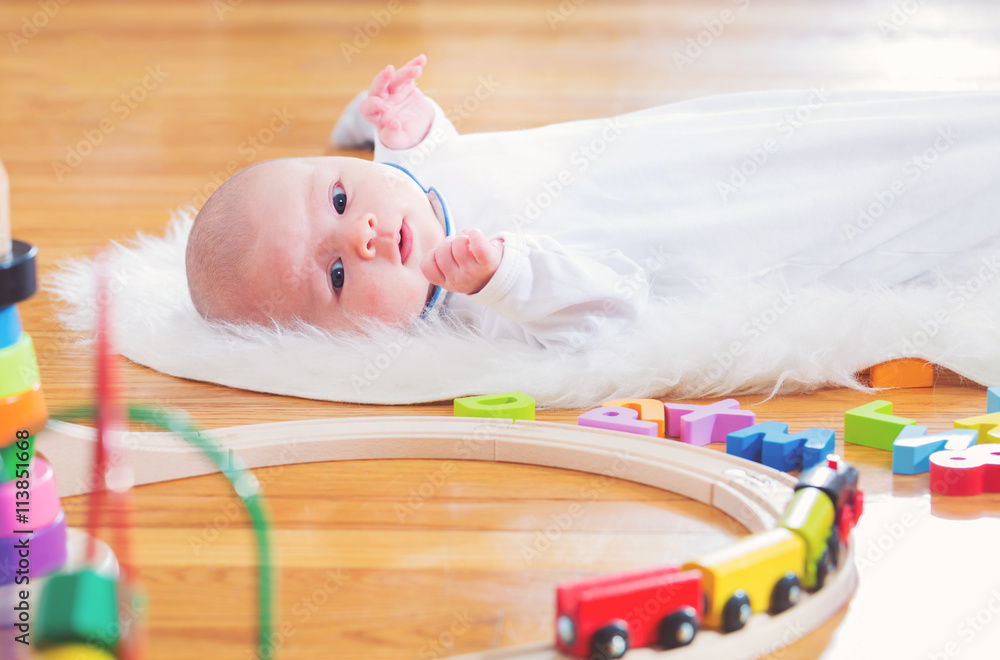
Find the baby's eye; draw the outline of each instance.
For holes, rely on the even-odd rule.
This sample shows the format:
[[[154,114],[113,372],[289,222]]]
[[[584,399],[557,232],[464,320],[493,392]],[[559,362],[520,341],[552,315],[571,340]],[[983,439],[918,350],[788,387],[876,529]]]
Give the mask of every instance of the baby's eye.
[[[331,281],[335,291],[339,293],[344,285],[345,275],[345,270],[341,259],[338,259],[332,267],[331,270]]]
[[[338,184],[333,187],[332,200],[333,206],[336,212],[342,215],[346,209],[347,201],[346,191],[344,189],[341,185]]]

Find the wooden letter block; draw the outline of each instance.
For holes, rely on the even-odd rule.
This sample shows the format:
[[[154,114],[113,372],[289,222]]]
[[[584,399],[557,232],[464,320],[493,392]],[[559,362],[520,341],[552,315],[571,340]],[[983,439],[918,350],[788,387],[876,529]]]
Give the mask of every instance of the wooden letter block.
[[[806,470],[825,461],[828,455],[835,453],[835,430],[821,427],[814,427],[800,433],[806,437],[802,455],[802,470]]]
[[[655,422],[639,420],[639,412],[631,408],[619,407],[610,407],[606,405],[586,412],[578,416],[578,425],[640,434],[658,438],[658,428]]]
[[[604,406],[629,408],[635,410],[639,413],[639,419],[646,421],[657,423],[659,437],[666,437],[665,432],[666,428],[665,415],[665,408],[663,402],[655,399],[617,399],[601,404]]]
[[[919,425],[910,425],[904,427],[893,445],[892,473],[910,475],[928,472],[930,468],[929,456],[941,450],[960,451],[976,444],[978,439],[978,431],[970,429],[960,429],[926,436],[927,427]]]
[[[786,472],[808,468],[822,461],[828,454],[833,453],[835,445],[835,433],[832,429],[818,428],[811,428],[796,434],[787,434],[788,424],[768,421],[730,433],[727,437],[727,453],[743,457]]]
[[[751,411],[741,410],[739,402],[734,399],[727,399],[722,401],[706,405],[671,403],[664,404],[667,416],[667,435],[671,437],[679,437],[682,442],[701,446],[716,442],[725,442],[728,433],[751,426],[756,422],[756,414]]]
[[[454,399],[454,416],[471,417],[502,418],[516,420],[535,420],[535,402],[533,398],[521,392],[510,392],[509,393],[482,395]]]
[[[957,420],[954,423],[954,428],[959,429],[972,429],[979,432],[979,443],[1000,443],[1000,429],[996,428],[1000,425],[1000,412]]]
[[[891,415],[893,407],[891,402],[879,400],[855,408],[845,413],[845,425],[844,442],[848,443],[872,447],[888,451],[892,450],[893,444],[904,426],[914,424],[915,420],[895,416]]]
[[[1000,412],[1000,387],[994,387],[987,390],[987,414]]]
[[[930,483],[932,491],[941,495],[964,496],[976,495],[986,492],[1000,492],[1000,447],[994,444],[980,444],[961,451],[939,451],[930,456]]]
[[[787,435],[788,425],[784,423],[772,421],[765,421],[727,434],[726,449],[728,454],[738,456],[759,463],[761,462],[764,438],[768,436]]]

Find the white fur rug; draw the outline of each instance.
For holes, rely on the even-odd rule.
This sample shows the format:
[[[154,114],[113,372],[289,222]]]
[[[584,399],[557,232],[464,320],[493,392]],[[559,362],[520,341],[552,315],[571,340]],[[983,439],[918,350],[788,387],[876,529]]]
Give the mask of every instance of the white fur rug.
[[[497,344],[437,321],[406,331],[382,329],[369,338],[334,337],[312,329],[283,330],[209,325],[198,316],[188,295],[183,256],[193,213],[184,210],[173,218],[163,237],[140,236],[130,245],[114,244],[110,287],[115,299],[119,351],[129,359],[171,375],[250,390],[332,401],[389,404],[428,402],[475,394],[522,390],[535,398],[540,407],[590,407],[615,397],[693,397],[801,391],[828,386],[862,387],[853,376],[858,370],[897,356],[922,357],[986,386],[1000,384],[1000,263],[987,263],[969,280],[898,290],[878,289],[855,295],[823,288],[778,293],[758,286],[726,291],[706,291],[698,300],[659,300],[637,327],[595,350],[580,354],[546,351],[517,344]],[[65,261],[45,277],[44,286],[64,302],[59,321],[70,330],[93,332],[95,287],[92,260]]]

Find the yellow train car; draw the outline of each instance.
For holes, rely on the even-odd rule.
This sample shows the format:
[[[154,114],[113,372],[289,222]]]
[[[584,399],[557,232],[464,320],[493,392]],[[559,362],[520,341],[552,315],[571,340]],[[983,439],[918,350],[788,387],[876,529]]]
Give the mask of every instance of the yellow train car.
[[[814,591],[822,587],[828,574],[833,568],[833,553],[830,549],[832,543],[837,543],[836,536],[832,531],[836,515],[833,503],[825,492],[817,488],[805,487],[798,490],[779,521],[779,526],[793,531],[804,541],[807,551],[807,560],[803,577],[803,585],[807,590]]]
[[[747,537],[733,545],[716,551],[685,564],[682,570],[699,569],[703,576],[703,589],[706,599],[704,626],[728,632],[742,628],[753,613],[767,611],[776,614],[797,603],[801,596],[802,575],[806,564],[806,545],[797,534],[782,526],[774,529]]]

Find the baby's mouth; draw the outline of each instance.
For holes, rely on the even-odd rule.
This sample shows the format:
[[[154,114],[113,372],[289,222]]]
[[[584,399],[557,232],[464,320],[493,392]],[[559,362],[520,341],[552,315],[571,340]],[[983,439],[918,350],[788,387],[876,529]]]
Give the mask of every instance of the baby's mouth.
[[[412,235],[405,220],[401,223],[399,240],[398,244],[401,264],[405,264],[405,263],[411,252],[412,248]]]

